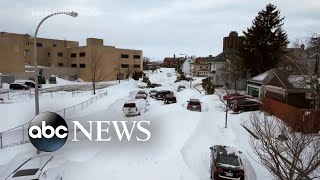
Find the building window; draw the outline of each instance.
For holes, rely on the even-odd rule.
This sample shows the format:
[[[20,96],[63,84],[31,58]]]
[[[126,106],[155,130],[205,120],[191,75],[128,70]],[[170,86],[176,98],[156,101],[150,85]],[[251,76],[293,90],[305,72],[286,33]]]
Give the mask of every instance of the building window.
[[[121,54],[121,58],[129,58],[129,55],[127,54]]]
[[[59,68],[60,67],[63,67],[65,65],[62,63],[58,63]]]
[[[48,56],[49,58],[51,54],[49,53],[51,52],[48,52]]]
[[[75,58],[76,57],[76,53],[71,53],[71,58]]]
[[[140,68],[140,65],[138,64],[134,64],[133,67],[136,68]]]
[[[121,68],[128,68],[129,66],[129,64],[121,64]]]
[[[73,68],[76,68],[77,66],[77,64],[71,64],[72,69]]]
[[[58,57],[63,57],[63,52],[58,52]]]
[[[29,50],[24,50],[24,56],[29,56]]]
[[[43,43],[36,43],[36,46],[39,47],[43,47],[42,44]]]
[[[86,64],[80,64],[80,68],[85,68],[86,66]]]
[[[56,47],[56,44],[53,44],[53,47]]]
[[[85,52],[80,52],[79,55],[81,57],[85,57]]]
[[[133,59],[140,59],[140,55],[133,55]]]

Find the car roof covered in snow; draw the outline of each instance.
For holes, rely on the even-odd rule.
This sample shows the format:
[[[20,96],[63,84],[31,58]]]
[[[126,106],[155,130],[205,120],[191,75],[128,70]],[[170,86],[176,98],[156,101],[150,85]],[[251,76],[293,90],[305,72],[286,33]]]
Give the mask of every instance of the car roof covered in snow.
[[[236,148],[228,146],[215,145],[217,146],[213,146],[215,147],[213,148],[217,150],[217,154],[227,156],[235,157],[239,157],[239,152]]]

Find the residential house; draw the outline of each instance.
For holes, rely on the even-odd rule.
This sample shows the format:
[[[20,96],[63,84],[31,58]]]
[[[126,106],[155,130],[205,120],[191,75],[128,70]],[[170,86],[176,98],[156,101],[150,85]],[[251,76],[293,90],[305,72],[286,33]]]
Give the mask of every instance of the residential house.
[[[186,59],[185,57],[176,57],[174,56],[173,58],[169,57],[166,57],[163,61],[162,65],[161,65],[162,67],[171,68],[175,68],[177,71],[177,69],[181,70],[182,69],[182,65]]]
[[[310,131],[310,126],[314,126],[312,131],[320,131],[320,111],[315,110],[316,100],[314,93],[311,89],[309,84],[306,83],[309,76],[299,75],[290,75],[279,69],[274,68],[256,76],[248,80],[247,91],[248,94],[253,96],[258,97],[262,100],[264,109],[271,114],[276,116],[284,121],[294,129],[300,131]]]
[[[205,77],[207,77],[209,74],[210,70],[210,66],[209,61],[213,58],[211,55],[207,57],[199,57],[195,58],[194,62],[192,64],[192,76]]]
[[[224,81],[222,75],[222,67],[228,62],[226,61],[231,61],[233,56],[238,56],[238,51],[234,49],[227,49],[215,57],[210,59],[209,63],[210,65],[210,69],[209,78],[210,76],[213,80],[213,83],[217,86],[224,86],[227,82]],[[244,79],[240,79],[242,80],[238,80],[235,84],[233,83],[230,84],[230,87],[234,87],[236,84],[238,90],[239,89],[246,89],[246,80]]]

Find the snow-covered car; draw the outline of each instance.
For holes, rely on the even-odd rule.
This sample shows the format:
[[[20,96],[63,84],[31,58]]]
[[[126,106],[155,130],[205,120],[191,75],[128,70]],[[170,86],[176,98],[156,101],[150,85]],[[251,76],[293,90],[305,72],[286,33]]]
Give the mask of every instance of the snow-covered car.
[[[149,88],[161,87],[163,85],[156,83],[150,83],[152,84],[148,85],[148,89]]]
[[[140,91],[136,94],[135,99],[145,99],[146,100],[148,96],[146,92],[144,91]]]
[[[152,98],[154,98],[157,93],[157,90],[150,90],[149,92],[149,96]]]
[[[187,88],[183,85],[179,85],[177,89],[177,93],[178,92],[185,90]]]
[[[158,91],[155,97],[155,99],[160,100],[164,100],[166,94],[175,94],[171,91],[167,90],[160,90],[162,91]]]
[[[23,163],[14,171],[6,178],[6,180],[10,180],[35,179],[40,179],[44,174],[44,168],[53,158],[53,156],[43,155],[41,155],[27,160]]]
[[[241,180],[245,180],[244,179],[245,174],[243,165],[241,160],[240,155],[242,152],[234,148],[229,146],[215,145],[216,146],[210,147],[211,152],[210,153],[210,169],[211,179],[217,180],[220,179]]]
[[[164,98],[164,104],[172,104],[177,102],[176,97],[172,94],[166,94]]]
[[[255,111],[260,109],[262,105],[261,104],[261,103],[253,99],[241,99],[237,100],[234,100],[232,104],[232,107],[231,107],[234,112],[238,112],[251,111]]]
[[[196,111],[200,112],[202,111],[201,108],[202,101],[201,103],[199,99],[189,99],[191,100],[187,101],[188,102],[187,107],[188,110],[192,111]]]
[[[125,102],[125,103],[122,110],[123,110],[124,114],[127,116],[141,115],[142,112],[145,112],[147,104],[147,101],[143,99],[134,99],[136,100],[132,100]]]
[[[147,83],[142,82],[138,82],[137,87],[141,89],[147,88]]]

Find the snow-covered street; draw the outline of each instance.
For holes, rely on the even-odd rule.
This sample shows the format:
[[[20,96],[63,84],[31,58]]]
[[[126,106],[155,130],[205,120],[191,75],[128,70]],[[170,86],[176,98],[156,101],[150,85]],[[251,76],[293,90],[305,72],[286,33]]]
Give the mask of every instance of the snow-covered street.
[[[273,179],[269,172],[259,163],[249,144],[250,135],[241,125],[249,121],[250,112],[245,112],[240,114],[228,113],[228,128],[224,128],[225,120],[225,112],[220,109],[221,103],[216,95],[205,95],[194,89],[189,89],[189,82],[182,82],[174,83],[177,76],[167,77],[167,73],[174,73],[174,69],[162,69],[162,73],[149,74],[151,83],[159,83],[163,85],[154,89],[159,90],[170,90],[174,92],[178,103],[163,106],[163,101],[157,101],[149,97],[149,110],[140,116],[126,117],[122,111],[123,104],[129,99],[130,92],[137,91],[137,82],[133,80],[127,81],[102,89],[108,91],[108,95],[68,119],[67,122],[74,120],[84,123],[88,121],[121,121],[146,120],[151,122],[151,128],[152,138],[147,142],[132,143],[124,141],[120,142],[91,142],[87,140],[76,142],[71,141],[72,135],[61,149],[52,153],[41,153],[55,156],[44,170],[46,174],[39,179],[66,180],[106,179],[115,180],[131,179],[136,180],[210,180],[210,147],[217,144],[222,145],[232,146],[243,152],[241,157],[244,165],[246,180],[258,180]],[[36,155],[36,149],[29,143],[0,150],[0,179],[4,179],[25,160]],[[32,100],[20,103],[12,104],[0,104],[1,123],[0,132],[10,127],[31,121],[34,107]],[[43,95],[41,102],[43,110],[50,111],[56,111],[59,103],[58,109],[69,106],[90,98],[92,95],[89,94],[77,97],[66,96],[52,99]],[[199,98],[202,103],[202,112],[193,112],[186,109],[187,101],[192,98]],[[177,93],[177,87],[182,84],[188,89]],[[193,83],[200,83],[202,79],[197,79]],[[79,137],[85,139],[80,132]],[[16,114],[23,114],[23,120],[21,115]]]

